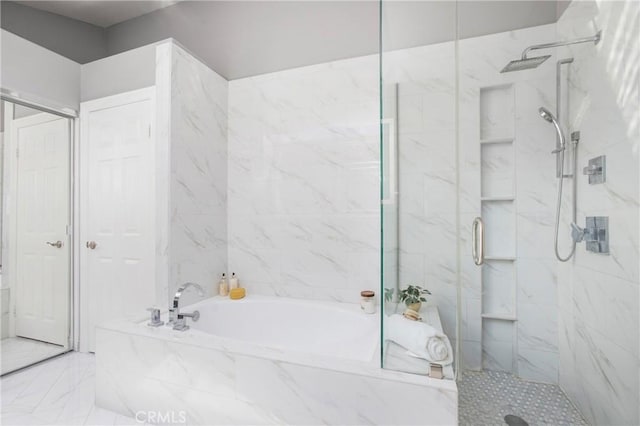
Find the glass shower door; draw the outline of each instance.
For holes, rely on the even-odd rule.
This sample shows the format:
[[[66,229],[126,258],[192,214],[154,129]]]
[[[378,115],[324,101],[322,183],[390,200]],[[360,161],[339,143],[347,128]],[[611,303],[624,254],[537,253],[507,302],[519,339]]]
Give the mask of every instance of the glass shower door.
[[[382,278],[384,299],[382,364],[384,368],[416,374],[454,379],[456,358],[458,302],[458,177],[456,135],[455,3],[444,4],[444,19],[450,19],[452,30],[447,42],[435,42],[418,35],[413,41],[406,33],[424,26],[423,17],[433,15],[433,2],[383,2],[381,6],[382,27],[381,48],[381,86],[382,228]],[[445,334],[437,353],[426,353],[405,335],[416,331],[416,327],[431,327],[434,332]],[[411,303],[426,299],[419,308]]]

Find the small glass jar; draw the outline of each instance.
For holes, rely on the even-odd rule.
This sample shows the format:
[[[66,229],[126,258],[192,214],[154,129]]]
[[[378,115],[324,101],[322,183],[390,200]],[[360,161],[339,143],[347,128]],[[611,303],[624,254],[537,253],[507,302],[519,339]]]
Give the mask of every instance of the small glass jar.
[[[362,309],[364,313],[369,314],[375,314],[376,310],[375,292],[370,290],[361,291],[361,300],[360,304]]]

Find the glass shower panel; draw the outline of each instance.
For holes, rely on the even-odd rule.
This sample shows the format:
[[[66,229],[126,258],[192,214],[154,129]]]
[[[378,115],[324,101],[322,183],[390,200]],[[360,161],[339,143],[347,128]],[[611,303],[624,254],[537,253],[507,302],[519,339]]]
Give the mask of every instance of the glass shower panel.
[[[445,379],[454,379],[456,361],[458,290],[457,162],[455,101],[456,96],[455,27],[456,6],[454,2],[383,2],[381,6],[381,125],[382,179],[383,271],[382,278],[384,299],[382,364],[384,368],[416,374],[438,376],[441,370]],[[437,345],[441,351],[427,351],[425,342],[411,335],[433,328],[443,335]],[[420,307],[408,305],[425,298]],[[411,291],[413,286],[430,292],[420,294],[420,289]]]

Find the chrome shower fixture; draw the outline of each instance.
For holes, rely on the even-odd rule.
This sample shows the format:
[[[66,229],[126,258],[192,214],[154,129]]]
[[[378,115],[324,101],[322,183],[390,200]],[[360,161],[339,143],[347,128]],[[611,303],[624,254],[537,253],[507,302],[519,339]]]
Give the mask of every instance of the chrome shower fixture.
[[[576,249],[577,237],[577,231],[572,234],[572,247],[570,253],[564,257],[560,254],[559,249],[558,239],[563,189],[563,182],[565,177],[564,168],[566,144],[566,140],[563,132],[555,116],[547,108],[541,107],[538,110],[541,117],[546,121],[554,125],[557,134],[558,144],[556,149],[551,153],[557,155],[559,167],[557,201],[556,205],[555,224],[554,249],[556,257],[559,261],[564,262],[568,261],[573,255]],[[573,178],[572,215],[572,226],[576,224],[577,208],[576,194],[577,192],[575,176],[570,176]],[[577,157],[576,152],[580,137],[580,132],[572,132],[571,139],[574,149],[573,153],[574,171]],[[577,225],[574,229],[578,229]]]
[[[540,107],[538,111],[539,111],[540,116],[546,120],[546,121],[551,122],[554,120],[553,116],[546,108],[542,107]]]
[[[511,61],[500,71],[501,73],[531,69],[536,68],[548,59],[552,55],[548,55],[533,57],[527,57],[527,55],[531,50],[535,50],[551,48],[576,44],[590,42],[592,42],[597,45],[601,38],[601,31],[598,31],[594,36],[566,41],[541,44],[528,47],[523,51],[521,59]]]
[[[540,107],[538,111],[541,117],[548,122],[553,124],[555,128],[559,141],[559,145],[557,149],[552,151],[552,154],[556,154],[562,152],[566,149],[566,143],[564,135],[554,115],[550,111],[543,107]]]
[[[536,57],[526,58],[510,61],[501,71],[501,73],[509,72],[518,71],[537,68],[541,64],[551,57],[551,55],[545,55]]]

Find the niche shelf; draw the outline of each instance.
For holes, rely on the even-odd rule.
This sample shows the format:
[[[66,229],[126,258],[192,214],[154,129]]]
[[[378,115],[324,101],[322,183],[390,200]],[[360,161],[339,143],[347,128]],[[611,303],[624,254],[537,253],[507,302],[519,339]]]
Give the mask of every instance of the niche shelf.
[[[491,314],[487,313],[481,315],[482,318],[489,319],[504,321],[509,321],[514,322],[518,319],[514,316],[507,316],[499,314]]]
[[[480,140],[480,144],[482,145],[495,144],[506,144],[513,143],[514,139],[513,137],[507,137],[505,138],[498,138],[484,139]]]
[[[479,104],[480,187],[481,214],[485,225],[485,244],[487,255],[482,269],[481,288],[482,354],[482,364],[484,368],[514,372],[516,364],[517,319],[516,306],[517,285],[516,236],[516,201],[515,173],[516,167],[515,146],[515,95],[513,86],[509,84],[481,88]]]
[[[492,256],[488,255],[484,257],[485,260],[490,261],[515,261],[517,257],[513,256]]]
[[[516,196],[512,195],[510,196],[493,196],[481,197],[481,201],[514,201]]]

